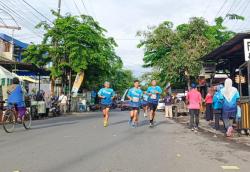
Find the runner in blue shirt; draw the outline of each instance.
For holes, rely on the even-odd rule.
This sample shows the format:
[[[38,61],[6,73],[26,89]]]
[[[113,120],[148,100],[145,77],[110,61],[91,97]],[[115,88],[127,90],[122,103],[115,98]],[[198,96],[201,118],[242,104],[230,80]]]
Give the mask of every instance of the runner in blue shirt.
[[[132,123],[132,127],[134,127],[134,128],[138,126],[138,112],[141,105],[141,100],[143,92],[142,91],[139,87],[139,82],[140,81],[136,80],[134,82],[134,87],[130,89],[129,89],[127,97],[129,98],[130,102],[130,107],[131,109],[130,114],[130,118],[129,122],[130,126]]]
[[[143,95],[142,105],[144,113],[144,117],[146,118],[147,117],[148,109],[148,99],[149,95],[148,97],[146,90]]]
[[[104,119],[104,127],[107,127],[108,126],[109,112],[110,108],[112,104],[113,100],[115,94],[113,89],[111,88],[110,87],[110,83],[106,81],[104,84],[104,88],[100,89],[98,93],[98,97],[101,98],[101,108],[103,113]]]
[[[157,108],[159,99],[160,99],[160,96],[162,92],[162,89],[160,87],[155,84],[157,84],[156,80],[152,80],[151,85],[153,86],[151,86],[147,89],[147,93],[149,97],[148,100],[148,104],[150,111],[150,127],[153,127],[154,123],[152,122],[154,122],[155,112]]]

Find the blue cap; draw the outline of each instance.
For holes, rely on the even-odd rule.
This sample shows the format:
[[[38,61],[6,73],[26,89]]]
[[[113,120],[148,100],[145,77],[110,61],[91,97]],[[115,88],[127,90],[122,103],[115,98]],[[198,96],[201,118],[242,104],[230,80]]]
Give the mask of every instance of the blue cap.
[[[196,88],[197,87],[195,83],[192,83],[191,86],[191,88]]]

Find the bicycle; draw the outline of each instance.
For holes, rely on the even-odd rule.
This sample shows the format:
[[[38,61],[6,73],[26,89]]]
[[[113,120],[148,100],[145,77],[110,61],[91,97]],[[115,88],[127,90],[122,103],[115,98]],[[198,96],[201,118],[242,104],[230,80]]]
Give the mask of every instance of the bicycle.
[[[3,118],[2,116],[3,129],[8,133],[12,133],[14,131],[15,127],[16,124],[19,123],[23,125],[26,130],[30,129],[31,128],[31,124],[32,120],[30,111],[26,107],[24,115],[22,116],[20,121],[17,120],[19,115],[18,112],[18,110],[15,104],[11,105],[10,105],[5,109],[3,109]]]

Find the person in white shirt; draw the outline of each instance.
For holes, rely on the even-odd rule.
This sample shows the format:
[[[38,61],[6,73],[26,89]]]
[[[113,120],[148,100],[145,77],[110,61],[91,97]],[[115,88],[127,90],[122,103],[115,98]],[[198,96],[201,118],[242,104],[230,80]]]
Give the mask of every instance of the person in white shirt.
[[[59,97],[58,102],[59,100],[60,110],[62,113],[66,113],[67,107],[67,96],[62,92],[60,96]]]

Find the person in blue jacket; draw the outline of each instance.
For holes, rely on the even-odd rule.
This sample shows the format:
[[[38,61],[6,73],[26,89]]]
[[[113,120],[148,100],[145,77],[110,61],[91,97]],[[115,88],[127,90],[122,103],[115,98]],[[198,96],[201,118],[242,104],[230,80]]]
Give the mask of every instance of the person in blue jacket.
[[[221,91],[222,94],[224,99],[223,98],[222,112],[222,116],[226,131],[226,135],[227,137],[231,137],[233,133],[232,121],[236,119],[237,110],[237,106],[240,96],[238,91],[237,88],[233,87],[232,84],[232,80],[229,78],[225,80],[224,88]]]
[[[103,113],[104,119],[104,127],[108,127],[109,111],[112,105],[114,96],[115,94],[113,89],[111,88],[110,87],[110,83],[106,81],[104,84],[104,88],[100,89],[98,93],[98,97],[101,98],[101,108]]]
[[[24,90],[23,90],[19,80],[16,76],[12,81],[12,85],[9,86],[7,91],[8,95],[8,101],[7,99],[8,106],[16,106],[18,114],[18,120],[22,120],[21,119],[25,114],[26,110],[25,106],[26,107],[24,99]]]
[[[148,103],[150,111],[150,127],[153,127],[154,126],[154,122],[155,112],[157,108],[159,99],[160,99],[160,95],[162,94],[162,90],[160,86],[157,86],[157,84],[156,80],[152,80],[151,85],[153,86],[151,86],[147,89],[147,93],[149,97],[148,99]]]
[[[223,94],[222,96],[221,90],[223,87],[223,85],[221,84],[216,87],[216,91],[213,97],[213,112],[215,119],[215,129],[218,130],[219,130],[219,122],[221,118],[222,114],[223,98]]]
[[[134,87],[130,89],[129,89],[127,97],[129,98],[130,102],[129,101],[130,105],[130,118],[129,122],[130,126],[132,123],[132,127],[134,127],[134,128],[138,126],[138,115],[139,109],[141,105],[141,101],[143,93],[141,89],[139,87],[139,80],[135,80],[134,83]]]

